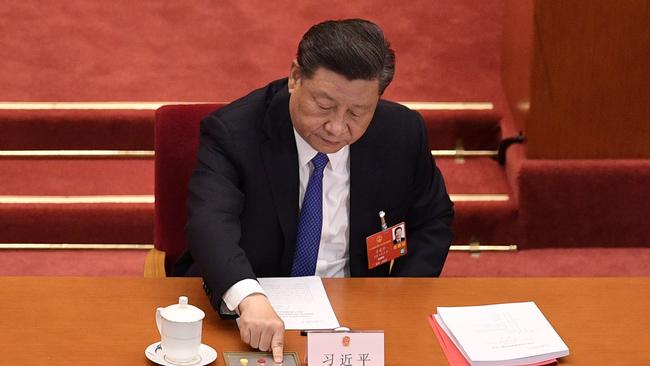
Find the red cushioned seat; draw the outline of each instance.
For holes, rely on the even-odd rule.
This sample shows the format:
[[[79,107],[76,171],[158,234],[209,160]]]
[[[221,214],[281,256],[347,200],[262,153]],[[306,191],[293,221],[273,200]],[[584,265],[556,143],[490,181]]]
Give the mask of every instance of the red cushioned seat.
[[[199,128],[200,120],[211,112],[226,104],[214,104],[168,105],[156,110],[155,127],[155,215],[154,244],[156,249],[165,252],[165,267],[168,273],[174,262],[186,247],[186,239],[184,229],[186,223],[187,213],[186,205],[188,181],[196,164],[196,152],[199,140]]]

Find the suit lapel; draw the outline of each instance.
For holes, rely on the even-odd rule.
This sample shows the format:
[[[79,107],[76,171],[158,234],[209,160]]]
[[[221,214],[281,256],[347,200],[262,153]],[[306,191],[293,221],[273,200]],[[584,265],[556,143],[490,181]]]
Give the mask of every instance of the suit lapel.
[[[295,248],[298,212],[299,182],[298,159],[294,135],[288,108],[289,95],[286,87],[277,92],[271,101],[264,123],[264,129],[269,139],[262,144],[261,149],[263,162],[268,176],[278,219],[285,239],[282,260],[282,275],[289,276]]]
[[[352,276],[361,276],[367,268],[365,237],[368,235],[369,215],[375,216],[377,225],[377,232],[380,228],[378,212],[372,212],[377,201],[378,188],[381,183],[379,180],[381,167],[379,163],[382,159],[383,149],[373,143],[373,123],[362,138],[350,146],[350,230],[349,234],[350,270]]]

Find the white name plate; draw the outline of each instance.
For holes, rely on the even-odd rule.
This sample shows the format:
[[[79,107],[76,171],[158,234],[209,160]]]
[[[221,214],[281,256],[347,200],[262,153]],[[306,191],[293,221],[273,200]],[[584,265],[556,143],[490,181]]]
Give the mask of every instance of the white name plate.
[[[384,335],[383,331],[353,331],[349,332],[308,332],[307,359],[308,365],[337,366],[384,366]]]

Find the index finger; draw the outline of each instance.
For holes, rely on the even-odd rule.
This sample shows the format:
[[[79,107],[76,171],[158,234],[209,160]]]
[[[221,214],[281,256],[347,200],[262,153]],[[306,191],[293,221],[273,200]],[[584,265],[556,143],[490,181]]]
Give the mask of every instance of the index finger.
[[[284,331],[285,330],[281,329],[274,332],[271,342],[271,347],[273,358],[275,363],[283,363],[283,345]]]

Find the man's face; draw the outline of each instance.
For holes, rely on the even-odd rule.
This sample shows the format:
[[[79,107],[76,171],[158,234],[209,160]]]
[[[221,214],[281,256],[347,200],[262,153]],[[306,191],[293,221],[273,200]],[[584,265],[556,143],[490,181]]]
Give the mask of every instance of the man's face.
[[[324,68],[319,68],[310,79],[302,75],[295,60],[290,71],[288,88],[291,94],[289,103],[290,113],[293,125],[302,138],[306,141],[316,150],[323,153],[333,153],[361,138],[369,126],[379,99],[379,80],[350,80],[339,74]]]

